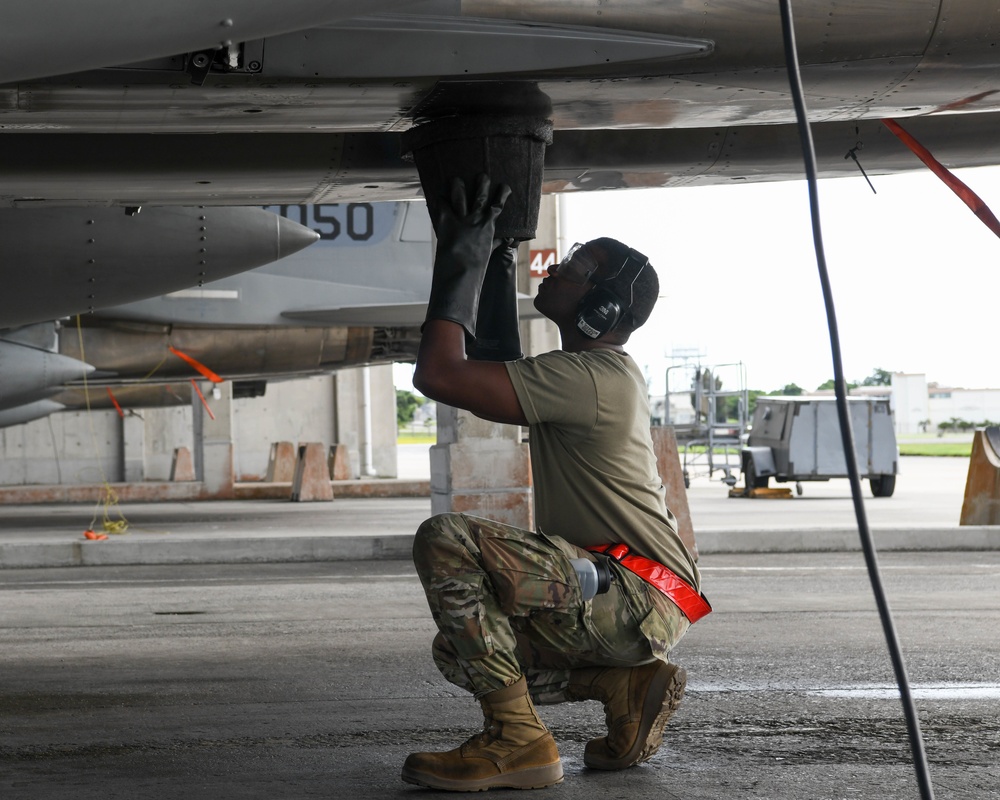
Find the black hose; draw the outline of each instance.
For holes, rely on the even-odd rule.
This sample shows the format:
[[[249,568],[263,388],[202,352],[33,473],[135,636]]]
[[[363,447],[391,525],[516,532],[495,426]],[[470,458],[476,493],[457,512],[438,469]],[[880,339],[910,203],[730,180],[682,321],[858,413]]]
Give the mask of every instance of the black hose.
[[[796,48],[790,0],[779,0],[786,62],[806,171],[815,252],[827,316],[833,363],[836,400],[842,439],[859,533],[871,583],[901,698],[918,783],[923,800],[933,800],[933,791],[917,713],[910,688],[903,656],[882,582],[877,556],[866,516],[856,456],[841,355],[838,329],[822,238],[819,210],[816,161],[812,137],[803,95]]]

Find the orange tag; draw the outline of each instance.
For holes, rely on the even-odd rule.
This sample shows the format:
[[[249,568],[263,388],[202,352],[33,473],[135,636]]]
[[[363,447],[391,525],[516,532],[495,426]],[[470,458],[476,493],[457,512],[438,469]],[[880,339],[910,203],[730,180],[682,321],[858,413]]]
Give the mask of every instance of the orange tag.
[[[172,346],[168,345],[169,351],[183,360],[210,381],[214,383],[223,383],[223,379],[207,367],[199,362],[195,359],[187,354],[177,349]]]

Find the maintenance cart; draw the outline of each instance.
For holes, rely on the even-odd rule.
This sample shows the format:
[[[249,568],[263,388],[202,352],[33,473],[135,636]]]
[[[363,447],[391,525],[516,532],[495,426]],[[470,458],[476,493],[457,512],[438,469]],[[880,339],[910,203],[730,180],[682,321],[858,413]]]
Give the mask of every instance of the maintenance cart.
[[[682,461],[684,486],[689,489],[692,477],[703,474],[712,479],[717,471],[723,473],[722,481],[731,487],[737,483],[735,473],[740,469],[740,455],[747,426],[748,394],[745,365],[740,362],[705,367],[695,362],[669,367],[666,372],[666,394],[657,406],[662,423],[674,428]]]
[[[802,493],[801,482],[848,477],[835,398],[769,397],[762,396],[758,399],[746,446],[741,450],[741,467],[746,495],[754,490],[767,488],[770,477],[779,483],[795,481],[798,495]],[[856,457],[861,478],[868,478],[873,496],[886,497],[893,495],[899,457],[888,398],[850,397],[848,402],[855,443]]]

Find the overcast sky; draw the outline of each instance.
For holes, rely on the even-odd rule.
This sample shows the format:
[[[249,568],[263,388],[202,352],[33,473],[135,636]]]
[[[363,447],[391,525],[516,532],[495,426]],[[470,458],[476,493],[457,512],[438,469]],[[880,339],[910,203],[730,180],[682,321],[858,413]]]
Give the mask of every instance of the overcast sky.
[[[668,357],[676,348],[694,349],[704,355],[704,366],[743,361],[749,388],[771,391],[793,382],[809,391],[833,376],[826,321],[812,240],[806,183],[798,181],[717,187],[592,192],[565,195],[568,243],[606,235],[617,238],[649,256],[660,277],[661,296],[650,322],[631,339],[629,351],[650,376],[652,394],[662,394]],[[861,176],[819,182],[823,233],[848,381],[863,379],[875,369],[922,373],[943,386],[1000,389],[1000,242],[935,175],[924,173],[873,178],[875,195]],[[955,172],[1000,216],[1000,166]],[[397,386],[408,388],[408,365],[397,367]]]
[[[749,389],[773,390],[794,382],[809,391],[834,375],[812,237],[805,181],[715,187],[565,194],[569,243],[608,234],[647,254],[660,275],[661,297],[649,323],[632,338],[630,352],[651,373],[653,394],[662,393],[666,356],[679,347],[699,350],[706,365],[744,361]],[[928,380],[955,387],[1000,387],[1000,239],[990,232],[945,185],[929,173],[872,178],[878,193],[874,195],[862,177],[820,181],[823,234],[848,380],[863,379],[875,369],[926,373]],[[1000,216],[1000,167],[955,172]]]

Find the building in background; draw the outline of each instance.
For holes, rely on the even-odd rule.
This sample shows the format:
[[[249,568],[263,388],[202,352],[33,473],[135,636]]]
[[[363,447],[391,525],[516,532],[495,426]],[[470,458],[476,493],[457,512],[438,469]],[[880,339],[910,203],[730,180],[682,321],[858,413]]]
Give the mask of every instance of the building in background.
[[[1000,419],[1000,389],[970,389],[958,387],[943,387],[933,382],[928,382],[925,373],[893,373],[891,387],[871,387],[875,389],[889,390],[897,434],[913,434],[938,431],[943,423],[966,422],[965,427],[978,427],[987,422],[997,423]]]

